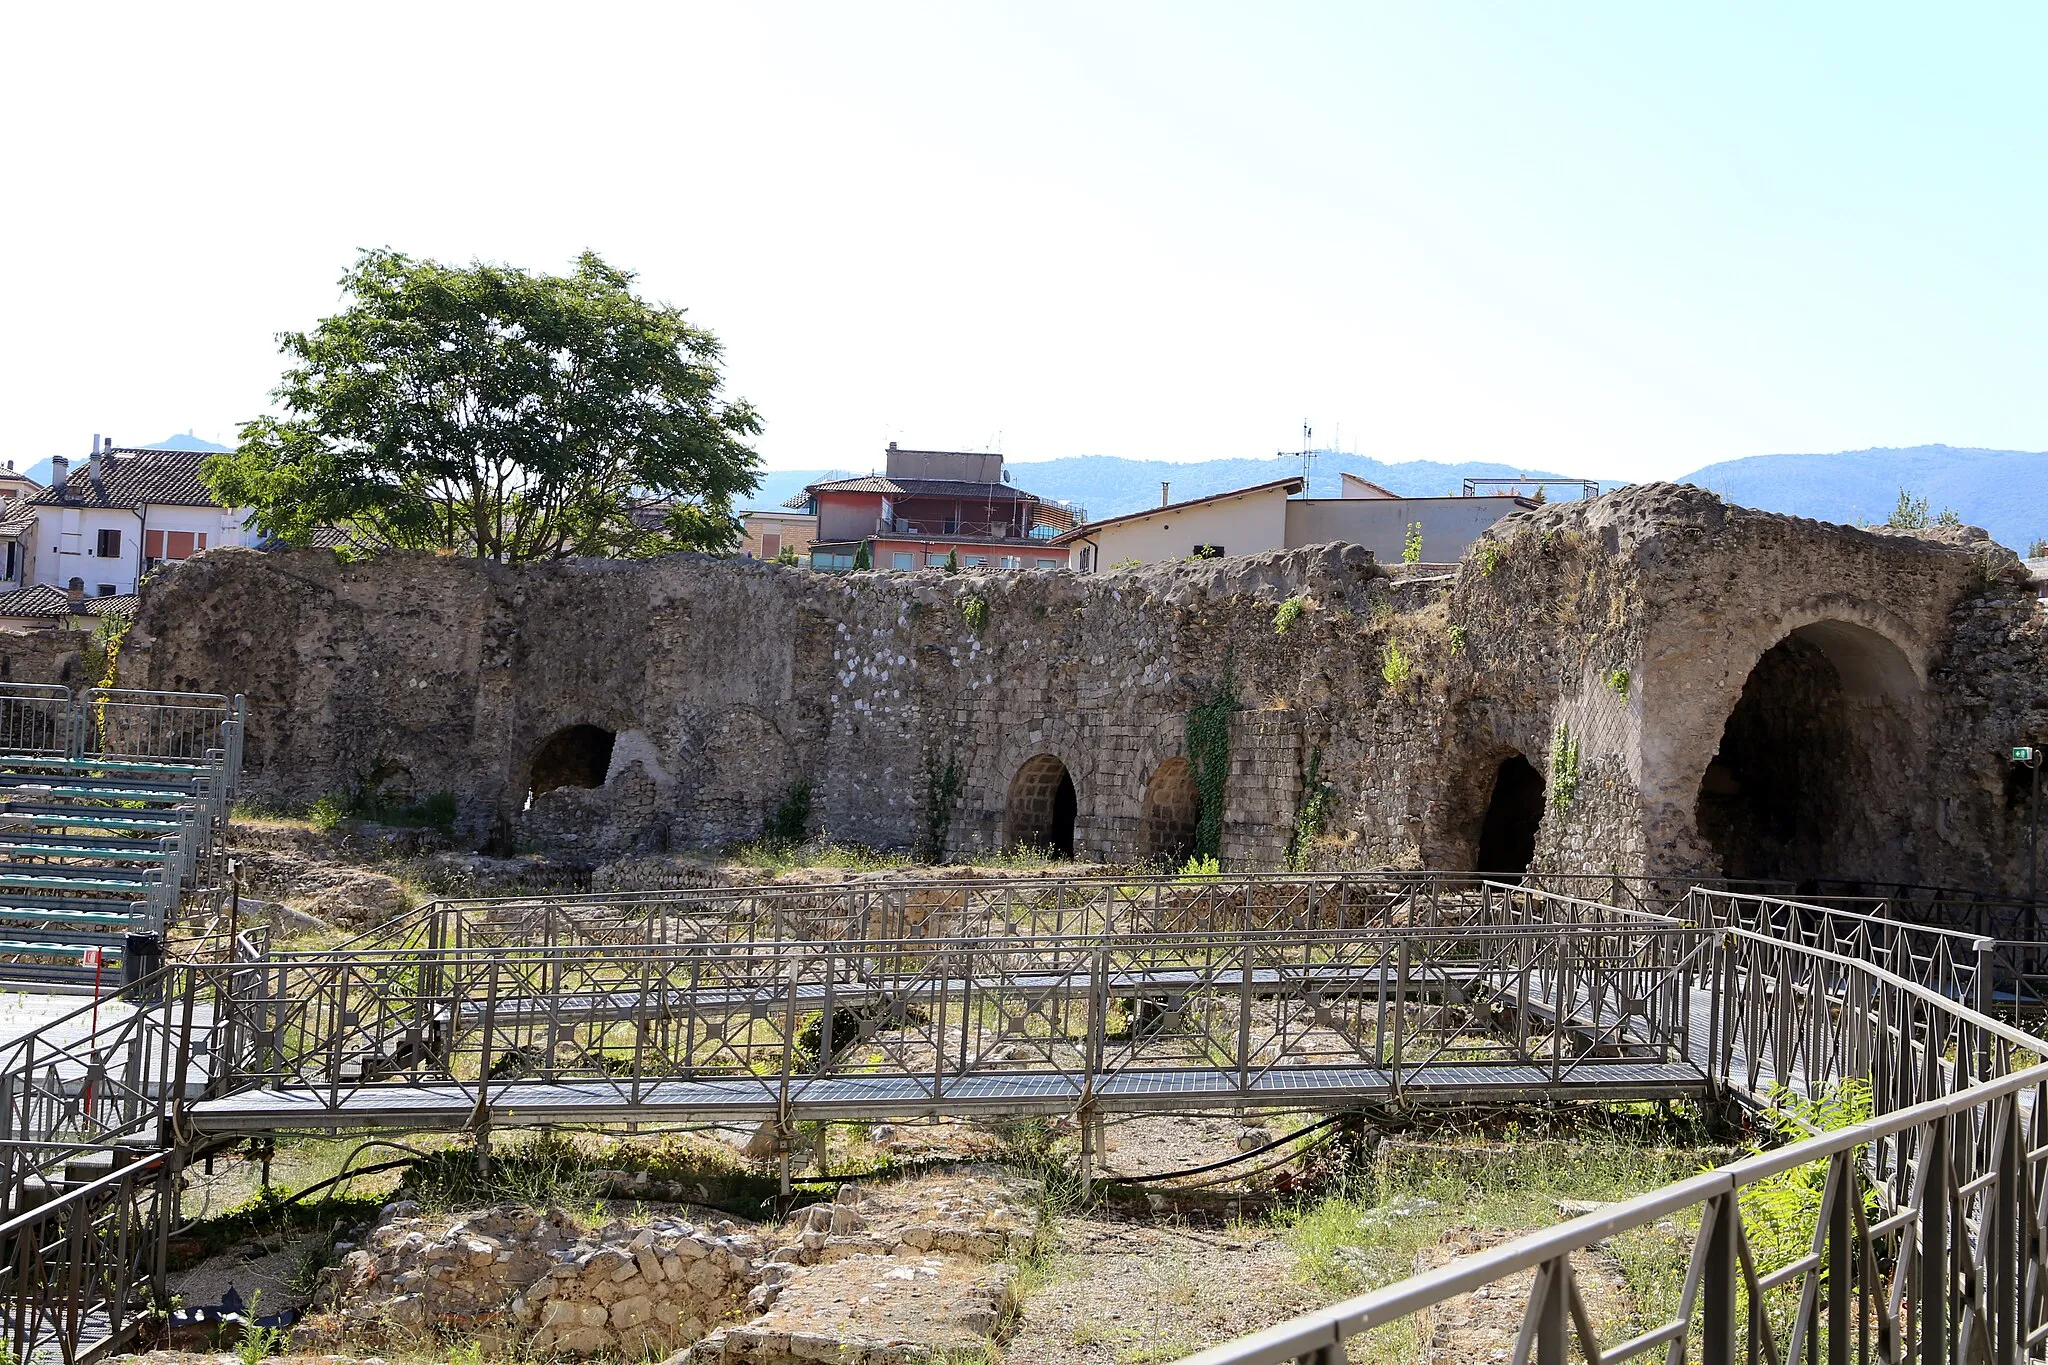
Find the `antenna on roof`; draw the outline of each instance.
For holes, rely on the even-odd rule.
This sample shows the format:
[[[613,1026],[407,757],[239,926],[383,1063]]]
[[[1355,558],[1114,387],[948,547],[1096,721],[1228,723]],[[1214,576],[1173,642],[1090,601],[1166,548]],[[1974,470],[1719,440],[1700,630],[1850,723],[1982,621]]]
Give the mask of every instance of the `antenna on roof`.
[[[1277,452],[1277,457],[1284,458],[1291,456],[1300,458],[1302,462],[1302,488],[1300,496],[1305,499],[1310,496],[1309,480],[1316,452],[1312,448],[1312,426],[1305,420],[1302,428],[1303,432],[1302,449],[1295,452]]]

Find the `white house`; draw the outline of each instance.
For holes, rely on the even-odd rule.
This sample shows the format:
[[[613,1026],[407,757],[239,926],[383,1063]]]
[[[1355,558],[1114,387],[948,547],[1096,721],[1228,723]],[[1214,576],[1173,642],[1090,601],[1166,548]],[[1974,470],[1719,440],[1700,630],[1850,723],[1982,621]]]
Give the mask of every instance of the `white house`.
[[[1053,547],[1067,551],[1069,568],[1091,573],[1129,563],[1256,553],[1334,542],[1364,546],[1383,564],[1401,563],[1413,551],[1424,564],[1455,563],[1486,528],[1508,514],[1539,505],[1530,499],[1516,496],[1402,497],[1347,473],[1338,499],[1303,499],[1304,480],[1297,476],[1178,502],[1163,501],[1161,506],[1082,525],[1049,541]]]
[[[219,507],[197,475],[207,452],[100,446],[95,437],[95,454],[76,470],[62,456],[54,459],[51,486],[28,500],[36,518],[25,586],[46,585],[65,591],[78,584],[87,596],[122,596],[135,593],[142,573],[158,562],[183,560],[210,547],[254,544],[257,537],[243,526],[247,511]]]

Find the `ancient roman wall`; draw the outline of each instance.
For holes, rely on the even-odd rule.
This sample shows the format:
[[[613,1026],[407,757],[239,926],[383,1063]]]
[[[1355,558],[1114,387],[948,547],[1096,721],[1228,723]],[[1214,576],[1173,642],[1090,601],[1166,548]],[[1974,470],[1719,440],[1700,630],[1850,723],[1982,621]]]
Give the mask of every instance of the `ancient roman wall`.
[[[1503,763],[1525,782],[1534,866],[1575,871],[1844,876],[2018,889],[2024,861],[2011,786],[1993,751],[2048,729],[2040,613],[2007,578],[2010,556],[1964,534],[1888,535],[1730,508],[1700,490],[1656,484],[1507,517],[1447,577],[1404,579],[1339,546],[1096,575],[866,574],[828,577],[770,564],[680,556],[648,563],[582,562],[514,568],[417,554],[345,566],[325,552],[214,551],[153,584],[123,660],[123,681],[249,694],[249,789],[279,802],[368,789],[398,800],[449,790],[476,839],[615,850],[717,846],[754,837],[796,781],[812,784],[814,831],[882,846],[968,852],[1069,827],[1077,858],[1127,859],[1172,842],[1186,808],[1188,715],[1228,686],[1234,696],[1222,817],[1225,861],[1267,867],[1285,856],[1303,805],[1318,791],[1325,824],[1312,861],[1327,865],[1474,867],[1489,827],[1498,857]],[[599,785],[542,788],[583,767]]]

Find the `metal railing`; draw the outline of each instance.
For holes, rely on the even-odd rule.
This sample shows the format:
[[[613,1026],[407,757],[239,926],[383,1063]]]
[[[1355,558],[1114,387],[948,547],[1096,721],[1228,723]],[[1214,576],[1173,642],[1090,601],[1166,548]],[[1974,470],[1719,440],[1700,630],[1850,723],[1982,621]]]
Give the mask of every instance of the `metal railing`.
[[[1478,1290],[1514,1294],[1504,1283],[1533,1270],[1512,1363],[1617,1362],[1660,1354],[1668,1361],[1947,1361],[2039,1359],[2048,1343],[2048,1152],[2039,1145],[2038,1120],[2048,1102],[2048,1064],[2012,1069],[2015,1056],[2036,1061],[2048,1044],[1968,1008],[1942,992],[1864,962],[1745,929],[1725,929],[1710,969],[1723,984],[1715,993],[1710,1065],[1719,1084],[1761,1100],[1789,1091],[1814,1099],[1868,1091],[1870,1119],[1724,1167],[1190,1357],[1198,1365],[1337,1361],[1352,1337],[1405,1324]],[[1596,1248],[1630,1234],[1690,1238],[1682,1291],[1671,1314],[1647,1323],[1596,1322],[1578,1285]],[[1810,1241],[1772,1263],[1769,1240],[1752,1235],[1761,1205],[1744,1194],[1795,1170],[1809,1173],[1822,1192]]]
[[[1231,932],[1245,930],[1365,930],[1408,924],[1454,925],[1505,913],[1511,897],[1515,915],[1560,915],[1569,902],[1580,922],[1601,922],[1628,913],[1668,915],[1686,899],[1683,886],[1662,897],[1648,887],[1612,902],[1569,891],[1606,892],[1614,878],[1551,878],[1552,895],[1540,903],[1523,896],[1537,886],[1484,881],[1469,874],[1376,872],[1236,875],[1198,878],[1138,875],[926,880],[870,879],[816,886],[763,886],[435,900],[323,951],[329,954],[418,947],[458,949],[502,945],[630,945],[784,940],[941,939],[983,935]]]
[[[165,1276],[166,1250],[178,1163],[176,1153],[116,1149],[111,1154],[120,1163],[107,1174],[0,1220],[0,1339],[12,1360],[77,1365],[129,1340],[140,1321],[169,1307]]]
[[[961,1109],[1183,1108],[1198,1095],[1219,1103],[1277,1105],[1386,1096],[1535,1092],[1567,1084],[1700,1093],[1707,1013],[1690,1000],[1708,932],[1662,920],[1573,924],[1570,906],[1536,923],[1385,927],[1372,934],[1305,931],[776,942],[718,946],[496,947],[277,957],[247,966],[179,965],[186,989],[212,998],[221,1026],[213,1051],[222,1090],[294,1089],[331,1114],[373,1109],[378,1088],[434,1086],[459,1096],[465,1113],[511,1085],[568,1084],[631,1106],[673,1081],[736,1083],[745,1104],[764,1102],[792,1121],[804,1111],[903,1113]],[[793,1086],[829,1077],[899,1081],[858,1099]]]

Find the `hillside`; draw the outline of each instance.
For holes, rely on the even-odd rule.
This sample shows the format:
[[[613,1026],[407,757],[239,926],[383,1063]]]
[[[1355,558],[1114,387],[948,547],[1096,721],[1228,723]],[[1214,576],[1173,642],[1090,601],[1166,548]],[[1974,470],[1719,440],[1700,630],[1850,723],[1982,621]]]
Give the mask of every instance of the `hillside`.
[[[1748,506],[1848,524],[1883,522],[1892,512],[1902,486],[1927,499],[1931,513],[1952,507],[1966,523],[1983,527],[1999,542],[2024,553],[2036,538],[2048,537],[2048,453],[1951,447],[1937,444],[1904,448],[1879,448],[1831,454],[1772,454],[1716,463],[1695,471],[1681,480],[1711,490],[1729,501]]]

